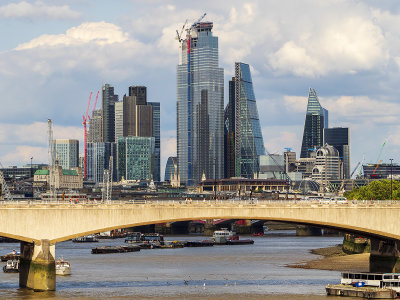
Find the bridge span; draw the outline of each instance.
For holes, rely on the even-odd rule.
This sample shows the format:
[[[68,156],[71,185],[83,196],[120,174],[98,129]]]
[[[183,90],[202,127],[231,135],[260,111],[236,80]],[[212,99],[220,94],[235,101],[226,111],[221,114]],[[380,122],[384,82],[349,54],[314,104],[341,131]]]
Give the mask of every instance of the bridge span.
[[[161,201],[127,202],[113,201],[109,203],[29,203],[17,202],[0,204],[0,236],[10,237],[21,241],[21,259],[20,286],[40,290],[55,290],[55,244],[67,240],[84,235],[116,229],[143,225],[177,221],[215,219],[250,219],[279,221],[333,228],[347,232],[352,232],[371,237],[371,271],[400,271],[400,251],[400,204],[395,201],[359,201],[355,203],[324,203],[305,201],[241,201],[225,200],[223,201],[195,201],[186,203],[177,201]]]

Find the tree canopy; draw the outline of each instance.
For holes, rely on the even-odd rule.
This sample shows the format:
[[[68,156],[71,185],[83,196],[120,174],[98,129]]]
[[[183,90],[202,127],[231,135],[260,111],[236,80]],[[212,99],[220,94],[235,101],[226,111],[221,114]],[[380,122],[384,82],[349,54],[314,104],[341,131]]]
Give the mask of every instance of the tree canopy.
[[[384,179],[386,180],[376,180],[365,186],[345,193],[344,195],[347,199],[368,200],[372,199],[377,200],[390,200],[391,198],[390,191],[391,193],[391,180]],[[400,182],[393,179],[392,185],[393,183],[393,199],[400,199]]]

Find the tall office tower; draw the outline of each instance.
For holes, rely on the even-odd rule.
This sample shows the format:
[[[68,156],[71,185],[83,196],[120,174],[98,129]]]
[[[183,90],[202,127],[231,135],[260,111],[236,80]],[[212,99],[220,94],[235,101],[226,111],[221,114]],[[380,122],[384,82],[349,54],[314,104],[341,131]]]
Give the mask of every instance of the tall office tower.
[[[74,139],[54,139],[54,148],[56,156],[56,160],[58,160],[58,164],[64,169],[70,169],[74,167],[79,167],[79,141]]]
[[[92,117],[89,122],[88,137],[88,142],[102,142],[103,140],[103,127],[102,114],[102,110],[100,109],[94,111]]]
[[[120,181],[122,177],[128,180],[151,180],[154,172],[155,137],[131,137],[120,137],[118,141],[118,176]]]
[[[115,103],[115,141],[117,144],[119,136],[120,137],[123,137],[123,101],[120,101]]]
[[[152,123],[153,133],[152,135],[155,139],[155,156],[154,169],[153,180],[157,182],[161,182],[161,176],[160,161],[161,157],[160,148],[160,103],[158,102],[149,102],[147,103],[153,107],[153,125]]]
[[[103,113],[102,117],[103,131],[103,142],[115,142],[115,127],[114,123],[115,117],[115,104],[118,100],[118,95],[114,95],[114,87],[110,86],[109,84],[105,84],[102,88],[102,113]]]
[[[146,87],[142,86],[130,86],[129,89],[129,96],[124,95],[123,106],[123,136],[134,136],[151,137],[153,134],[153,106],[147,104],[147,92]]]
[[[177,157],[169,157],[167,161],[165,170],[164,181],[166,181],[170,182],[171,179],[174,174],[177,170]]]
[[[179,39],[181,50],[179,64],[177,68],[177,146],[178,170],[181,182],[191,186],[200,182],[203,174],[208,178],[222,178],[224,174],[224,129],[223,125],[224,105],[224,70],[218,67],[218,37],[214,36],[212,30],[213,22],[196,22],[187,31],[186,39]]]
[[[309,92],[307,110],[306,114],[303,137],[300,158],[306,158],[310,157],[310,153],[323,146],[323,132],[324,128],[328,128],[328,110],[325,109],[320,105],[318,97],[315,90],[310,88]]]
[[[336,127],[334,128],[324,128],[324,144],[328,144],[332,146],[339,151],[339,155],[343,163],[343,177],[346,179],[350,179],[350,132],[349,128]]]
[[[117,180],[117,169],[116,171],[117,162],[116,143],[93,142],[95,143],[89,142],[87,147],[88,155],[88,165],[87,180],[98,183],[103,183],[103,178],[104,170],[109,169],[110,165],[110,157],[113,156],[113,181]]]
[[[259,172],[259,155],[265,155],[265,150],[253,87],[249,65],[238,62],[235,65],[235,76],[229,83],[229,102],[225,110],[225,141],[226,177],[239,177],[252,178]]]

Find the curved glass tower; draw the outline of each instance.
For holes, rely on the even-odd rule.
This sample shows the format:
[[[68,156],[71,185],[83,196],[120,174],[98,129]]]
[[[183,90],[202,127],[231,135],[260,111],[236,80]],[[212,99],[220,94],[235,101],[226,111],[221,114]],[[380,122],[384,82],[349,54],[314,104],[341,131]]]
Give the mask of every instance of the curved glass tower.
[[[255,173],[259,172],[259,162],[258,157],[265,154],[265,150],[256,102],[249,65],[239,62],[235,63],[235,76],[229,83],[229,102],[225,110],[225,150],[226,154],[225,177],[238,177],[253,178]]]
[[[328,128],[328,110],[325,109],[320,105],[318,97],[314,89],[310,88],[309,92],[307,110],[304,128],[302,144],[300,158],[308,158],[311,152],[315,151],[319,148],[323,146],[323,134],[324,128]]]
[[[223,129],[224,91],[224,70],[218,66],[218,38],[212,35],[213,22],[199,22],[192,25],[187,31],[186,39],[180,40],[181,50],[180,61],[177,67],[177,145],[178,171],[182,182],[192,186],[200,182],[203,174],[208,178],[222,178],[224,173],[224,133]]]

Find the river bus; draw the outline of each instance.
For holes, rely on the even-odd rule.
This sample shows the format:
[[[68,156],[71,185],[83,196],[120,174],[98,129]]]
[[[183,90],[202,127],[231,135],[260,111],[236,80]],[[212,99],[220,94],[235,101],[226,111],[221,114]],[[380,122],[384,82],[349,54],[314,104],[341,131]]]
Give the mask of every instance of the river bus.
[[[383,288],[392,289],[396,291],[396,293],[400,294],[400,273],[359,273],[343,272],[341,276],[341,284],[348,285],[354,285],[359,282],[364,282],[366,287],[367,286]]]

